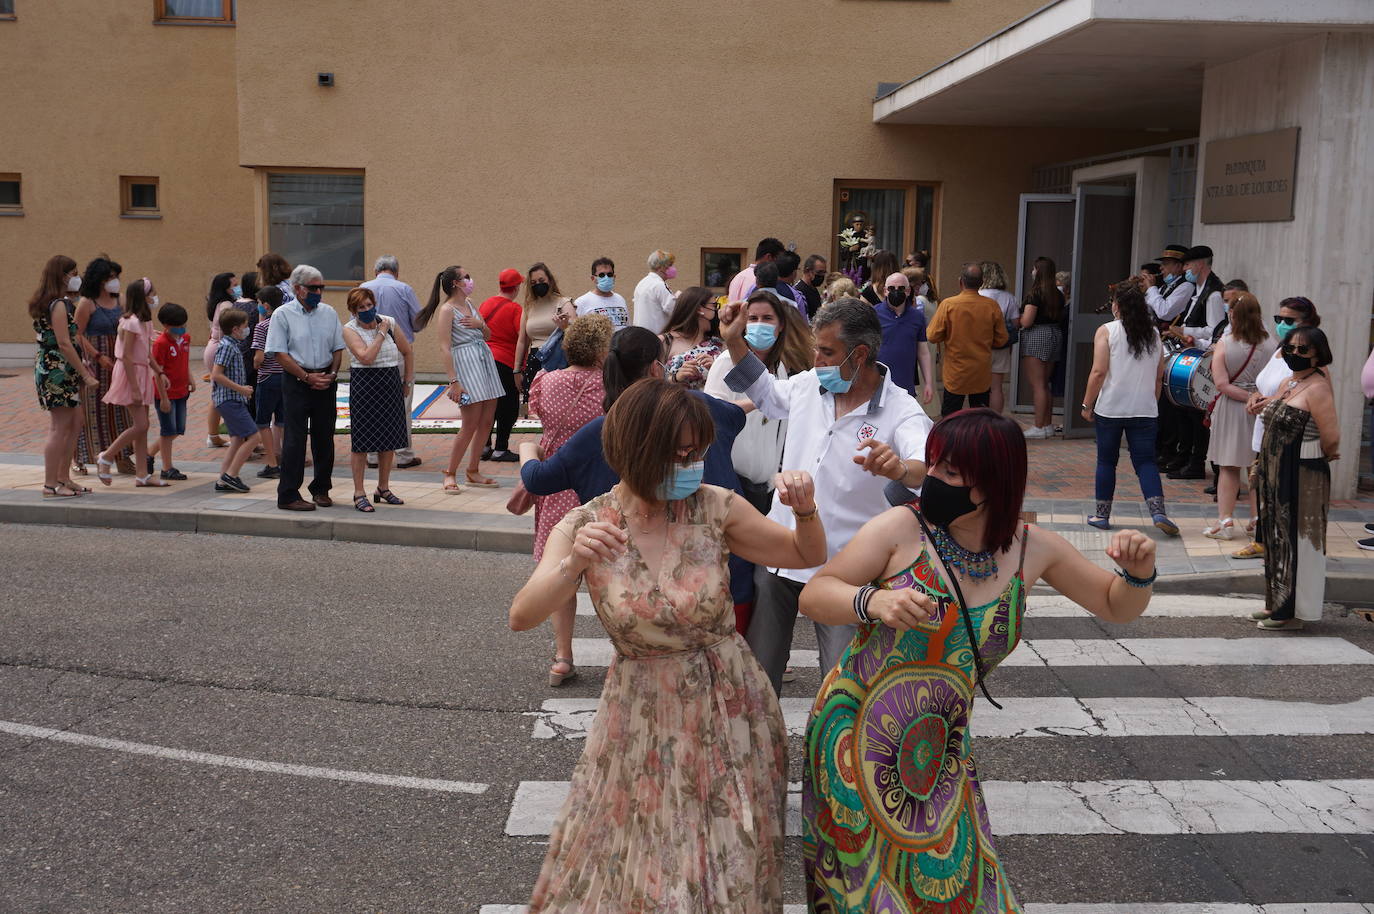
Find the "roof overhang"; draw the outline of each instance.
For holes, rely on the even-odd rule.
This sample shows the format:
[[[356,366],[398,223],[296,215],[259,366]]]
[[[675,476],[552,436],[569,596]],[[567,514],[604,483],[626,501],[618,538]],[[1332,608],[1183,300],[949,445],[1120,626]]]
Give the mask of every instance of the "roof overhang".
[[[873,116],[875,123],[1195,130],[1199,122],[1204,68],[1248,56],[1329,31],[1374,31],[1374,0],[1057,0],[874,101]]]

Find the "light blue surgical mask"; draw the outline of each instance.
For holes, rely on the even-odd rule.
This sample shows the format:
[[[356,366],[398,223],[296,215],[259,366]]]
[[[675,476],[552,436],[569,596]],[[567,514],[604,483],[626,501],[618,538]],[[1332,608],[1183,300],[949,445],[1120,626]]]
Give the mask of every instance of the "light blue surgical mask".
[[[186,329],[183,325],[182,327],[170,327],[166,328],[168,333],[175,337],[180,337],[186,333]]]
[[[819,383],[828,391],[835,394],[842,394],[848,391],[852,384],[853,378],[846,379],[841,376],[841,369],[853,354],[854,350],[852,350],[838,366],[817,366],[815,370]]]
[[[744,334],[745,340],[751,348],[761,351],[770,349],[777,340],[777,327],[773,324],[760,321],[747,324]]]
[[[377,309],[374,307],[363,311],[357,312],[357,320],[361,323],[370,324],[377,320]]]
[[[669,501],[681,500],[690,496],[700,488],[704,474],[704,459],[685,466],[676,463],[668,479],[660,484],[658,495],[662,500]]]
[[[1280,342],[1284,341],[1291,332],[1296,326],[1296,321],[1281,321],[1276,324],[1276,333]]]
[[[233,295],[237,298],[243,298],[243,289],[241,284],[233,286],[231,290]]]
[[[614,289],[615,280],[614,276],[597,277],[596,283],[598,290],[602,292],[610,292]]]
[[[1198,278],[1194,271],[1190,270],[1186,270],[1184,276],[1185,280],[1190,283],[1197,284]]]
[[[257,306],[257,312],[260,318],[264,318],[268,317],[268,310],[266,305],[259,303]]]
[[[309,292],[303,301],[303,306],[308,310],[314,310],[322,301],[322,294],[317,292]]]

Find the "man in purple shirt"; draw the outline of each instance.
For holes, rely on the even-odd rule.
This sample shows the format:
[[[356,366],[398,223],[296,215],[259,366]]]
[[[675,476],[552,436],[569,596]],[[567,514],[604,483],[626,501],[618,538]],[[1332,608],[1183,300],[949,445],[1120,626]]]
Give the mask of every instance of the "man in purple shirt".
[[[912,304],[909,279],[899,271],[888,277],[884,286],[884,298],[874,307],[882,329],[882,341],[877,360],[888,367],[891,382],[915,396],[918,379],[922,382],[922,392],[919,399],[922,404],[931,403],[934,395],[932,362],[926,337],[926,320],[924,314]]]

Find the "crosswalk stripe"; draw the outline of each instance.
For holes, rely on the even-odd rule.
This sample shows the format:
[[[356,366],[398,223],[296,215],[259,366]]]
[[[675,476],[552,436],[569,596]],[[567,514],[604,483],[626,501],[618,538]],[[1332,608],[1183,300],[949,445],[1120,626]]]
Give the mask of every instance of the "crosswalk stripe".
[[[1000,664],[1009,667],[1187,666],[1366,665],[1374,664],[1374,655],[1341,638],[1333,637],[1284,638],[1258,635],[1234,638],[1037,639],[1025,641]],[[574,656],[579,667],[607,667],[616,654],[609,638],[574,638],[573,643]],[[814,669],[818,664],[818,651],[792,649],[791,666]]]
[[[995,835],[1241,834],[1266,833],[1321,834],[1374,834],[1374,779],[1253,781],[1243,780],[1119,780],[1072,782],[983,782],[984,793]],[[568,781],[523,781],[518,786],[505,827],[511,836],[546,836],[569,791]],[[787,835],[800,835],[800,794],[788,791]]]
[[[1001,711],[978,699],[971,729],[975,736],[991,738],[1027,738],[1057,736],[1128,737],[1153,736],[1195,736],[1200,737],[1374,735],[1374,696],[1337,704],[1227,697],[1159,698],[1123,697],[1036,697],[1000,699]],[[600,700],[596,699],[546,699],[539,711],[526,713],[535,718],[532,738],[584,739]],[[785,697],[780,702],[789,735],[799,736],[803,734],[813,701],[807,698]]]
[[[1262,905],[1218,903],[1045,904],[1027,903],[1022,906],[1025,914],[1374,914],[1374,904],[1348,903],[1286,903]],[[527,914],[527,905],[488,904],[481,907],[478,914]],[[783,914],[805,914],[806,904],[783,905]]]
[[[1152,598],[1145,617],[1205,618],[1210,617],[1245,617],[1263,605],[1263,601],[1255,598],[1227,597],[1201,597],[1194,595],[1155,594]],[[1061,595],[1032,595],[1028,599],[1027,614],[1037,618],[1086,618],[1093,614]],[[577,594],[577,615],[590,617],[595,615],[589,594],[584,591]]]

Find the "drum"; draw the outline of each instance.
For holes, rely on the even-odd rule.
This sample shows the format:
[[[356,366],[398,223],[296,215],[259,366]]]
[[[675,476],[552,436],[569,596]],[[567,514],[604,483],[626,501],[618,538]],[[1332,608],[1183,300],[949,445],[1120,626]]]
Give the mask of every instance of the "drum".
[[[1218,391],[1213,381],[1211,363],[1213,353],[1193,348],[1184,348],[1166,357],[1164,380],[1164,392],[1169,401],[1179,407],[1206,410],[1217,395]]]

